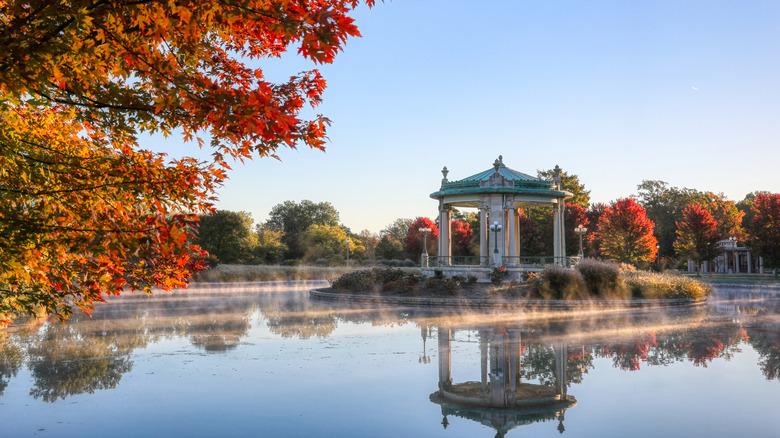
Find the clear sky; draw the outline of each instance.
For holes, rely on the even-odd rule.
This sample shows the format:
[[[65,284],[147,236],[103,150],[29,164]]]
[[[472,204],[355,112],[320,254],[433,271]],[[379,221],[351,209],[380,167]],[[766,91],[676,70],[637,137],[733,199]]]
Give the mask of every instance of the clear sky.
[[[607,202],[634,194],[643,179],[663,180],[674,186],[722,193],[736,202],[755,189],[780,192],[780,1],[483,0],[388,0],[372,9],[360,8],[354,15],[363,37],[351,39],[332,65],[319,67],[329,84],[322,104],[315,111],[332,119],[326,153],[305,149],[279,151],[282,161],[259,159],[233,168],[229,180],[219,191],[218,209],[249,211],[257,223],[264,221],[273,205],[289,200],[330,201],[340,213],[341,221],[355,233],[365,229],[376,233],[397,218],[436,217],[438,204],[428,196],[440,187],[442,166],[447,166],[453,181],[488,169],[500,154],[508,167],[530,174],[557,166],[578,175],[594,202]],[[268,79],[281,79],[315,66],[294,55],[263,63]],[[171,137],[154,149],[206,157],[210,154]]]

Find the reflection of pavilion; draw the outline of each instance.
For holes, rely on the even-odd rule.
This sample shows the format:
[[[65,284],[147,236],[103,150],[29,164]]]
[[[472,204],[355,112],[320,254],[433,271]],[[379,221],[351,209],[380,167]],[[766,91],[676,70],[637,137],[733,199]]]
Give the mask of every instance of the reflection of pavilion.
[[[562,432],[565,409],[576,405],[574,397],[567,395],[566,360],[567,356],[566,347],[562,344],[555,348],[555,385],[549,386],[521,382],[520,363],[522,354],[520,341],[521,334],[519,329],[479,329],[480,365],[480,381],[453,383],[451,375],[452,353],[452,332],[450,328],[438,327],[439,362],[439,390],[430,396],[431,401],[442,406],[443,422],[445,428],[449,423],[446,416],[453,415],[478,421],[495,429],[499,438],[513,428],[525,424],[558,419],[559,423],[558,429]]]

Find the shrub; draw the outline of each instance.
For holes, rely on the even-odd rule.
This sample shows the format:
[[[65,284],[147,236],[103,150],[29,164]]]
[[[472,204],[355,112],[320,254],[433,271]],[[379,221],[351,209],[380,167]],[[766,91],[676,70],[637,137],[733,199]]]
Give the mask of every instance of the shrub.
[[[438,270],[434,270],[434,277],[437,279],[443,279],[444,277],[443,272],[444,271],[436,269]]]
[[[587,258],[576,266],[577,271],[582,275],[587,291],[595,296],[605,297],[626,296],[627,292],[620,276],[621,269],[619,264],[609,261],[603,261]]]
[[[624,272],[623,277],[631,292],[633,297],[655,299],[659,298],[672,299],[702,299],[712,292],[711,286],[691,278],[679,275],[675,275],[668,273],[661,274],[657,273],[638,271],[633,272]]]
[[[373,290],[377,284],[376,278],[373,274],[373,270],[361,270],[342,275],[332,282],[332,287],[336,290],[340,291],[359,292]]]
[[[540,297],[546,299],[581,300],[589,298],[584,280],[581,274],[574,269],[561,267],[556,265],[547,265],[544,269],[540,279],[534,283],[534,292]]]
[[[500,266],[492,269],[490,273],[489,272],[489,277],[490,281],[494,284],[499,284],[505,280],[509,275],[508,271],[507,271],[506,267]]]
[[[442,280],[442,285],[445,290],[451,293],[458,289],[460,286],[460,282],[454,279],[450,278]]]
[[[478,279],[477,278],[476,276],[472,275],[468,275],[466,279],[466,284],[470,286],[476,284]]]
[[[441,286],[442,282],[442,279],[441,279],[433,277],[431,278],[426,278],[425,281],[425,287],[429,289],[437,289]]]

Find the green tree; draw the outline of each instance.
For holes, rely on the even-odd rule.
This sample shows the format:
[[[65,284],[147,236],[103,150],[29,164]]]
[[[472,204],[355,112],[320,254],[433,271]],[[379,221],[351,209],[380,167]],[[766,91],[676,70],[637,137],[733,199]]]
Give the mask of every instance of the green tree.
[[[606,259],[628,263],[652,262],[656,258],[657,252],[656,246],[658,242],[653,233],[654,224],[647,216],[646,212],[633,198],[624,198],[613,202],[603,212],[598,227],[598,232],[601,243],[602,253]]]
[[[321,259],[327,259],[331,262],[345,260],[347,252],[348,245],[350,254],[358,258],[362,256],[365,248],[360,241],[354,238],[350,238],[345,229],[337,225],[333,226],[327,225],[313,224],[302,234],[302,246],[306,250],[304,260],[308,262],[315,262]],[[346,242],[349,237],[349,243]]]
[[[677,238],[674,243],[675,250],[679,256],[695,261],[698,276],[700,276],[699,269],[702,262],[711,260],[718,256],[721,252],[718,242],[724,237],[718,230],[718,224],[709,212],[697,204],[691,204],[683,210],[683,221],[677,223]]]
[[[253,250],[257,242],[257,236],[250,230],[253,222],[250,212],[235,212],[227,210],[219,210],[212,214],[201,216],[198,231],[198,236],[194,241],[221,263],[248,263],[251,259]]]
[[[333,205],[328,202],[315,203],[309,200],[304,200],[299,203],[292,201],[286,201],[273,207],[265,224],[268,229],[283,232],[282,241],[288,248],[284,257],[291,259],[301,259],[305,254],[306,250],[302,244],[303,233],[313,224],[334,227],[339,225],[339,214]]]
[[[375,251],[377,258],[386,260],[390,260],[402,257],[403,253],[403,249],[400,244],[391,239],[388,234],[384,234],[379,241],[376,246]]]
[[[404,218],[400,218],[395,220],[390,224],[380,231],[380,235],[386,235],[390,241],[403,249],[406,244],[406,238],[409,228],[414,221],[413,219]]]
[[[748,243],[755,255],[763,257],[764,263],[774,268],[775,278],[777,276],[780,265],[780,194],[773,194],[767,195],[759,192],[755,197],[751,208],[753,215],[748,231],[749,236]]]
[[[282,241],[283,232],[271,230],[261,224],[257,224],[255,231],[256,239],[257,243],[252,252],[253,263],[264,264],[276,264],[283,260],[285,251],[287,251],[287,246]]]
[[[579,180],[578,174],[569,174],[565,171],[561,171],[561,185],[562,189],[570,192],[575,196],[567,201],[567,202],[578,205],[584,209],[588,209],[590,205],[590,190],[585,190],[585,186]],[[537,170],[537,177],[544,180],[553,181],[555,176],[555,169],[550,169],[548,170]]]
[[[380,240],[378,236],[370,231],[365,229],[355,236],[361,243],[365,250],[363,257],[367,259],[376,259],[376,248]]]

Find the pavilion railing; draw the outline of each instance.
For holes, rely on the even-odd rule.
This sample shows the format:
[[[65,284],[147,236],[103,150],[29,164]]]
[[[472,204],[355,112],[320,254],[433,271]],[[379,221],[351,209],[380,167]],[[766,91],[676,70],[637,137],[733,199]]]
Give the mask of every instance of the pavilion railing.
[[[562,257],[542,256],[505,256],[503,259],[504,265],[509,267],[516,266],[524,268],[542,268],[546,265],[554,264],[566,267],[572,267],[577,265],[580,260],[579,256]]]
[[[505,256],[503,259],[503,266],[511,267],[530,268],[542,268],[546,265],[555,264],[566,267],[572,267],[577,265],[581,258],[577,256],[565,257],[537,256]],[[486,256],[426,256],[422,256],[422,267],[429,267],[470,266],[491,266],[492,261],[490,257]]]
[[[427,256],[427,267],[436,267],[459,266],[487,266],[489,261],[487,256]],[[423,266],[426,266],[424,258],[423,260]]]

